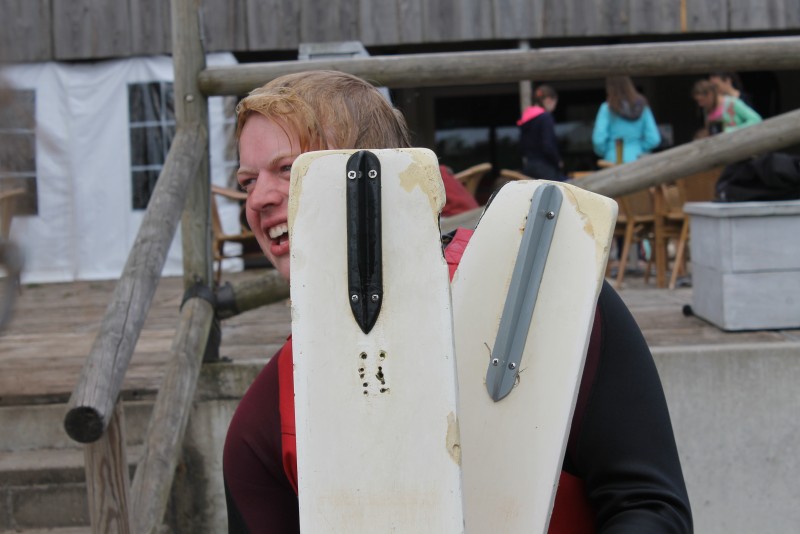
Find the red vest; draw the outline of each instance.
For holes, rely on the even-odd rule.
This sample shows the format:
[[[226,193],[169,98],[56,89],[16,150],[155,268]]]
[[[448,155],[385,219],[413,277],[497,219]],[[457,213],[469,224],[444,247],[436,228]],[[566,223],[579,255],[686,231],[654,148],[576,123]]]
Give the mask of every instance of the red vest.
[[[587,534],[594,533],[594,514],[585,495],[583,480],[562,470],[549,527],[548,534]],[[295,428],[292,341],[290,337],[278,355],[278,372],[283,461],[284,470],[296,494],[297,492],[297,464]],[[448,263],[451,279],[457,267],[473,231],[460,229],[445,250],[445,258]]]

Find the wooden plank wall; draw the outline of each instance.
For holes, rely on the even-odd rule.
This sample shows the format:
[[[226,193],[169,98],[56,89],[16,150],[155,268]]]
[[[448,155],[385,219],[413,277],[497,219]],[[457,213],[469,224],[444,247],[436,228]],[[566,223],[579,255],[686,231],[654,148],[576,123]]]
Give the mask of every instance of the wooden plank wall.
[[[644,35],[739,32],[800,29],[800,0],[566,0],[195,0],[201,3],[205,45],[207,51],[295,51],[301,42],[360,40],[367,46],[479,41]],[[88,59],[169,53],[171,48],[169,0],[0,0],[0,62],[28,62]]]

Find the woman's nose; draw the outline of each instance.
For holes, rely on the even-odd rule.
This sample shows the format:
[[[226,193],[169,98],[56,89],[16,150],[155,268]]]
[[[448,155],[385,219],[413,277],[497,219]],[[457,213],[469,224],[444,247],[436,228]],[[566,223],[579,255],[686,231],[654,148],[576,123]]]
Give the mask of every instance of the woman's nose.
[[[277,180],[273,179],[266,174],[262,174],[257,177],[253,188],[248,195],[247,201],[251,210],[260,211],[271,205],[278,205],[282,200],[282,196],[277,186]]]

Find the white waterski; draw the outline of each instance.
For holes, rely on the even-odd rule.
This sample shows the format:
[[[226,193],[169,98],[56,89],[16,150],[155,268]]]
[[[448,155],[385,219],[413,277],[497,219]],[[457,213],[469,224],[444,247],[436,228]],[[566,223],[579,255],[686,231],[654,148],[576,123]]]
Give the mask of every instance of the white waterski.
[[[435,154],[424,149],[313,152],[301,155],[293,165],[290,191],[291,291],[300,528],[305,533],[343,534],[436,532],[449,534],[463,532],[463,520],[454,351],[448,273],[441,247],[437,216],[446,199]]]
[[[569,185],[544,181],[510,182],[498,192],[480,221],[455,274],[452,287],[459,387],[459,416],[462,450],[466,529],[470,533],[545,533],[549,522],[595,310],[617,211],[615,201]]]

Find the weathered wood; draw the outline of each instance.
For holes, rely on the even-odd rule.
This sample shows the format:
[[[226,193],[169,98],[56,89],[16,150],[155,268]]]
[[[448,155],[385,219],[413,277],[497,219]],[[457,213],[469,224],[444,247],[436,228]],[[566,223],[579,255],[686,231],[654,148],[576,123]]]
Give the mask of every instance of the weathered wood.
[[[543,35],[544,15],[545,0],[535,0],[527,2],[521,2],[514,0],[493,0],[493,34],[495,39],[503,39],[514,38],[514,39],[539,37]]]
[[[491,39],[493,22],[492,7],[491,3],[480,0],[429,0],[423,3],[423,17],[419,22],[423,29],[423,38],[425,42],[436,42]]]
[[[681,32],[680,10],[677,7],[675,2],[664,2],[661,0],[636,0],[629,3],[629,11],[630,23],[629,25],[630,33],[645,34],[676,34]]]
[[[47,61],[52,58],[52,33],[51,0],[3,0],[2,5],[2,16],[0,16],[0,63]]]
[[[493,31],[493,21],[492,4],[483,0],[462,0],[454,2],[460,17],[452,22],[458,22],[460,31],[459,38],[462,40],[486,40],[494,38]]]
[[[207,132],[201,128],[189,130],[178,130],[127,261],[109,304],[99,332],[68,405],[65,426],[68,434],[77,441],[86,443],[98,440],[107,425],[151,301],[191,183],[198,170],[207,140]]]
[[[397,44],[400,40],[399,7],[397,2],[359,2],[359,40],[366,45]]]
[[[328,0],[322,3],[317,0],[300,0],[300,43],[311,43],[359,40],[359,22],[358,15],[359,11],[358,0]]]
[[[422,27],[420,23],[422,10],[422,4],[423,0],[396,0],[398,7],[399,35],[398,43],[418,43],[423,41],[423,36]]]
[[[247,0],[247,42],[249,50],[280,49],[297,48],[299,43],[299,29],[300,3],[280,0]]]
[[[733,31],[740,30],[776,30],[786,28],[786,0],[762,0],[755,2],[748,0],[728,0],[729,25],[728,29]],[[789,9],[800,10],[800,6],[794,5]]]
[[[203,47],[207,52],[217,51],[247,50],[247,0],[229,0],[222,2],[215,0],[202,0],[202,23],[204,40]]]
[[[211,213],[208,135],[208,98],[201,93],[197,85],[197,76],[205,66],[205,57],[200,32],[202,22],[199,18],[201,0],[172,0],[171,5],[173,48],[175,111],[178,132],[185,130],[200,130],[206,133],[195,154],[198,160],[198,165],[190,183],[181,221],[181,229],[184,276],[184,284],[187,289],[196,283],[211,286],[213,265],[211,250]]]
[[[600,171],[577,182],[581,187],[606,196],[615,197],[680,178],[692,174],[739,161],[753,155],[776,150],[800,143],[800,109],[765,120],[761,123],[739,130],[713,136],[686,144],[655,154],[649,155],[632,162]]]
[[[115,407],[107,430],[101,439],[84,447],[86,478],[89,512],[93,534],[131,534],[131,518],[129,504],[129,478],[126,447],[124,411],[122,401],[118,401]]]
[[[128,0],[130,3],[131,55],[151,55],[167,53],[171,52],[171,22],[170,3],[163,0]]]
[[[131,51],[130,17],[128,9],[128,0],[121,2],[117,0],[53,0],[53,24],[54,58],[58,60],[84,59],[106,57],[129,56]]]
[[[141,534],[156,533],[163,521],[175,469],[180,457],[182,444],[191,410],[206,344],[215,311],[209,302],[199,298],[194,298],[187,301],[184,305],[171,350],[170,362],[156,400],[145,440],[144,456],[137,467],[131,490],[134,532]]]
[[[687,13],[688,31],[693,32],[718,31],[725,31],[728,26],[728,4],[729,0],[687,0]]]
[[[280,75],[308,70],[331,68],[361,76],[379,85],[396,88],[517,82],[523,79],[545,80],[600,79],[613,74],[625,74],[639,76],[661,76],[709,72],[713,70],[768,70],[797,69],[800,65],[800,37],[779,37],[691,42],[551,48],[527,51],[515,50],[385,56],[363,58],[261,63],[224,67],[206,68],[199,76],[200,89],[209,95],[242,94]]]
[[[234,284],[225,284],[217,290],[217,314],[220,319],[226,319],[253,309],[285,299],[289,297],[289,286],[286,280],[280,276],[276,270],[269,270],[261,277],[238,282]]]

